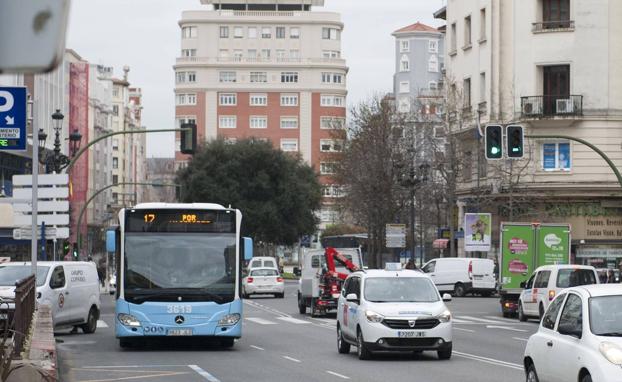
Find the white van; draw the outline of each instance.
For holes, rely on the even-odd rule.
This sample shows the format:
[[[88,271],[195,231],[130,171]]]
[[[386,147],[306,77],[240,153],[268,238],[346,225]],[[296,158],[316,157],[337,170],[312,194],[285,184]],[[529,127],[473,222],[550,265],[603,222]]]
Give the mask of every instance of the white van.
[[[494,274],[494,264],[493,260],[476,258],[438,258],[429,261],[423,266],[422,271],[429,275],[439,291],[448,292],[452,292],[457,297],[462,297],[467,293],[478,294],[485,296],[489,296],[496,291],[496,280]]]
[[[276,258],[272,257],[253,257],[250,261],[248,268],[249,272],[251,269],[258,268],[271,268],[279,270],[278,269],[278,261]]]
[[[78,262],[64,261],[52,262],[42,261],[37,263],[37,270],[36,297],[38,303],[51,305],[52,311],[52,316],[55,329],[74,326],[82,328],[84,333],[91,333],[95,332],[100,313],[100,285],[95,263],[91,262]],[[0,264],[0,297],[14,298],[15,282],[31,275],[31,264],[27,262],[10,262]]]
[[[593,266],[571,265],[548,265],[536,268],[532,276],[525,282],[520,285],[525,289],[521,293],[518,304],[518,317],[520,321],[525,321],[530,317],[536,317],[541,318],[551,302],[563,289],[573,287],[599,283],[599,278],[596,270]]]

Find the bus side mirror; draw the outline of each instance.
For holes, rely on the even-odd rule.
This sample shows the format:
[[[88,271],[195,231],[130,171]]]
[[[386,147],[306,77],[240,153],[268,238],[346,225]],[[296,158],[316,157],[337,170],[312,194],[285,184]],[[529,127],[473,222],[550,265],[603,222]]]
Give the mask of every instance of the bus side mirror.
[[[112,253],[116,252],[116,233],[114,230],[110,230],[106,232],[106,248],[107,252]]]
[[[244,259],[245,261],[249,261],[252,259],[253,255],[253,239],[248,237],[243,237],[244,251]]]

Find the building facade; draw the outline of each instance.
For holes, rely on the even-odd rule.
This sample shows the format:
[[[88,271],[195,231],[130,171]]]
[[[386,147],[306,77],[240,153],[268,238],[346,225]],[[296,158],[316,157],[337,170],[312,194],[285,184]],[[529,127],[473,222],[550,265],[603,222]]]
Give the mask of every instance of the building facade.
[[[174,184],[176,179],[175,164],[175,158],[147,158],[147,174],[146,176],[147,182],[157,184]],[[168,186],[163,187],[147,187],[144,202],[151,202],[174,203],[177,199],[177,188]]]
[[[209,10],[183,12],[179,25],[181,30],[181,52],[174,68],[176,80],[175,93],[177,126],[184,122],[192,121],[197,123],[199,142],[221,137],[230,141],[251,137],[270,140],[275,147],[287,152],[299,153],[306,162],[315,168],[324,187],[324,206],[319,214],[324,226],[337,220],[336,209],[331,207],[331,201],[339,196],[340,188],[332,182],[334,155],[341,150],[341,142],[335,138],[334,130],[345,127],[346,107],[346,80],[348,69],[341,55],[341,34],[343,26],[338,13],[312,11],[312,6],[324,6],[324,0],[293,0],[283,4],[275,0],[202,0]],[[188,158],[176,152],[177,165],[181,167]]]
[[[618,168],[622,167],[620,144],[622,137],[622,27],[616,20],[622,15],[622,3],[610,0],[545,0],[523,1],[476,0],[449,0],[446,7],[435,14],[447,21],[447,42],[446,61],[448,81],[461,90],[463,107],[458,117],[453,116],[452,131],[462,137],[462,151],[472,159],[462,172],[459,192],[465,210],[474,210],[474,201],[482,196],[490,202],[487,207],[493,214],[493,227],[497,228],[500,220],[555,222],[563,222],[572,224],[572,255],[574,261],[599,267],[618,266],[622,261],[622,205],[620,187],[613,172],[599,155],[584,145],[561,137],[536,139],[530,136],[568,136],[585,139],[600,148]],[[525,159],[518,161],[500,161],[479,164],[482,150],[474,133],[478,120],[480,124],[493,123],[520,123],[529,137],[525,140]]]

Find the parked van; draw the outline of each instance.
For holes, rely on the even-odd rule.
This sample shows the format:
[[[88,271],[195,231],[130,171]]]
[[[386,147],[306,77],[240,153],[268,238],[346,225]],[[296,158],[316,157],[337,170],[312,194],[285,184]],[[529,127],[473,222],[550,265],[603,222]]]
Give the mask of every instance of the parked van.
[[[494,274],[494,263],[491,259],[469,258],[439,258],[428,261],[422,268],[423,272],[429,275],[440,292],[453,292],[454,296],[461,297],[467,293],[478,294],[485,296],[489,296],[496,291],[496,280]]]
[[[520,285],[524,288],[519,298],[518,305],[518,317],[520,321],[525,321],[530,317],[535,317],[542,318],[551,301],[564,289],[584,285],[595,284],[600,283],[596,269],[592,266],[572,265],[548,265],[536,268],[532,276],[525,282]]]
[[[271,268],[279,270],[278,269],[278,262],[276,258],[272,257],[253,257],[250,261],[248,268],[249,272],[251,269],[258,268]]]
[[[51,262],[42,261],[37,263],[36,297],[39,304],[47,304],[51,306],[54,329],[69,327],[80,327],[84,333],[91,333],[95,332],[100,313],[100,285],[95,263],[91,262],[70,262],[65,261]],[[7,298],[14,298],[15,282],[31,275],[31,264],[27,262],[10,262],[0,264],[0,297]]]

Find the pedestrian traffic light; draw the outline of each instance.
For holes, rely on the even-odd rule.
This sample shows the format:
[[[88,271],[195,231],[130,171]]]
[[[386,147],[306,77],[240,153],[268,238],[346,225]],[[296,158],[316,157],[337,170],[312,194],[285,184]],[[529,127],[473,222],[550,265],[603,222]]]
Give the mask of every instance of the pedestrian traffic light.
[[[506,132],[507,148],[507,154],[508,158],[523,158],[524,154],[524,133],[522,125],[509,125]]]
[[[486,158],[490,160],[495,160],[503,158],[503,131],[501,125],[487,125],[485,131],[485,150]]]
[[[192,123],[185,123],[181,125],[182,132],[181,130],[180,135],[180,152],[183,154],[194,154],[196,150],[197,142],[197,128],[196,124]]]

